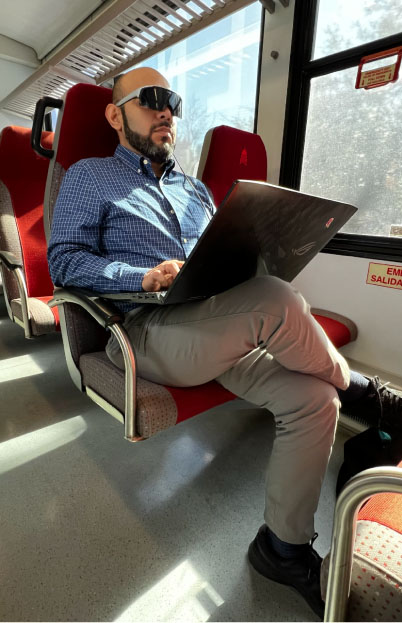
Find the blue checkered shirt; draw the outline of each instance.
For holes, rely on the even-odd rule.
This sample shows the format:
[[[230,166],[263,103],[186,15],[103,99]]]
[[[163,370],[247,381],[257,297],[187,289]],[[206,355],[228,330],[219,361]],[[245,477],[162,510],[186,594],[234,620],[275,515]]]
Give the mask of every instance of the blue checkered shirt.
[[[48,258],[51,277],[55,285],[81,287],[104,293],[142,291],[142,278],[148,270],[165,260],[173,259],[186,260],[215,210],[205,186],[195,178],[190,179],[201,197],[202,203],[191,185],[184,175],[172,169],[175,162],[169,161],[160,180],[156,177],[149,160],[119,145],[112,157],[81,160],[69,168],[61,186],[54,212]],[[118,303],[122,311],[133,309],[137,305],[130,303]]]

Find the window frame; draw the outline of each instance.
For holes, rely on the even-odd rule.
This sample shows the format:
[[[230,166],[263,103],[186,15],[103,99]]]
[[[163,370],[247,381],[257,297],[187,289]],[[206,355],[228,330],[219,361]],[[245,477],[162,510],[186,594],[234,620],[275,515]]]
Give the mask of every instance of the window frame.
[[[318,10],[318,0],[295,0],[295,7],[292,42],[289,70],[288,89],[280,174],[280,185],[298,190],[300,186],[306,130],[308,115],[311,79],[353,67],[357,68],[362,57],[402,45],[402,32],[317,59],[311,61]],[[359,257],[381,259],[391,261],[402,261],[402,238],[371,235],[339,233],[323,248],[322,252]]]

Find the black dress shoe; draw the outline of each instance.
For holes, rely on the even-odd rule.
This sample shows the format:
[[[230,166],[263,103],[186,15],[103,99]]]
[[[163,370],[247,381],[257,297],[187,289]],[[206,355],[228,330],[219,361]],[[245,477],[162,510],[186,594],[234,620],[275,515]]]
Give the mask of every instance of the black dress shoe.
[[[391,390],[387,387],[388,383],[383,383],[377,375],[371,379],[367,377],[369,382],[368,387],[364,396],[356,400],[343,402],[341,409],[342,413],[356,419],[366,425],[377,427],[389,433],[402,434],[402,392],[395,390]]]
[[[267,526],[263,525],[250,545],[248,552],[249,561],[255,570],[264,576],[278,583],[294,587],[307,602],[314,612],[323,620],[325,605],[321,597],[320,584],[320,570],[322,559],[312,547],[313,539],[310,544],[306,544],[306,550],[302,556],[290,559],[281,557],[273,550],[269,539]]]

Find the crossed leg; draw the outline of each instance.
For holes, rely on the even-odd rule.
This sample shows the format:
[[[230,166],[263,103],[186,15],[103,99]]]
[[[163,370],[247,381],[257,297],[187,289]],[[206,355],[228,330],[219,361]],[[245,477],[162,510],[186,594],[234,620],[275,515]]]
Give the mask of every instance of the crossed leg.
[[[139,376],[157,383],[179,386],[192,386],[215,379],[235,394],[271,411],[275,415],[276,437],[268,467],[265,520],[279,538],[290,543],[306,543],[314,533],[313,519],[333,442],[339,406],[336,388],[347,389],[350,377],[348,366],[311,314],[309,306],[301,295],[290,285],[274,277],[255,277],[228,291],[201,302],[151,308],[146,315],[135,310],[127,315],[125,325],[136,350]],[[123,368],[122,358],[112,338],[107,347],[107,353],[113,362]]]

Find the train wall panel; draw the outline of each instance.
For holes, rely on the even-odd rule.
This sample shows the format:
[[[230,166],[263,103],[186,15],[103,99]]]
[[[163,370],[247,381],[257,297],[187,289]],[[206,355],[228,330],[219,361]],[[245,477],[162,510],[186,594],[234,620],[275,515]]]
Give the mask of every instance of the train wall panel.
[[[293,282],[312,306],[326,309],[343,314],[351,318],[357,325],[359,333],[356,341],[344,347],[341,351],[345,356],[379,371],[385,371],[402,379],[402,290],[378,285],[366,284],[370,261],[402,267],[402,263],[374,260],[323,253],[319,253]]]

